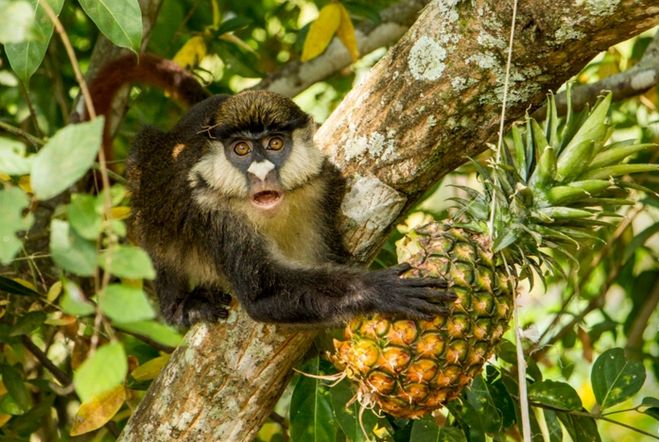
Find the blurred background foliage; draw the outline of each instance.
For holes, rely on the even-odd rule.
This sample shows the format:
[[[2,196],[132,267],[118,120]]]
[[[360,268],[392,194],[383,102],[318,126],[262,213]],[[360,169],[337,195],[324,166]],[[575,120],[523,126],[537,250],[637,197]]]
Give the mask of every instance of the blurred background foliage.
[[[102,201],[90,188],[78,187],[73,200],[54,201],[53,219],[70,223],[80,241],[67,246],[76,253],[60,255],[51,235],[64,224],[51,223],[51,232],[29,238],[13,260],[0,268],[0,441],[113,440],[181,338],[181,333],[159,322],[142,291],[141,277],[149,277],[150,264],[135,250],[127,245],[118,251],[137,273],[112,268],[114,300],[100,305],[90,301],[98,289],[97,250],[115,242],[126,244],[124,223],[130,204],[122,176],[124,160],[132,139],[144,123],[168,129],[177,121],[183,109],[159,89],[136,85],[131,88],[129,108],[114,140],[111,228],[97,226]],[[590,379],[593,361],[607,349],[622,347],[630,358],[644,363],[649,375],[642,390],[614,410],[637,408],[644,396],[657,396],[659,371],[659,316],[656,308],[659,295],[659,204],[652,194],[639,192],[640,203],[624,210],[623,227],[599,231],[604,246],[580,250],[579,265],[564,263],[568,277],[524,290],[519,300],[531,381],[541,378],[564,381],[576,388],[586,410],[597,412]],[[146,50],[175,60],[191,69],[212,93],[233,93],[257,84],[261,78],[300,58],[310,25],[329,1],[231,0],[164,0]],[[6,53],[0,50],[0,146],[6,152],[17,140],[24,142],[29,153],[67,124],[79,87],[60,39],[53,38],[42,64],[26,86],[13,74]],[[359,408],[342,406],[353,396],[345,382],[330,390],[320,381],[296,375],[260,434],[258,441],[307,441],[311,431],[318,440],[365,440],[358,424]],[[361,76],[386,52],[381,48],[294,97],[297,103],[321,124]],[[446,218],[450,198],[460,192],[452,184],[479,187],[472,167],[466,165],[436,184],[391,237],[373,265],[386,266],[395,263],[394,244],[400,233],[423,217]],[[656,87],[642,95],[613,103],[614,140],[635,138],[645,143],[659,143],[659,116]],[[399,441],[427,441],[429,425],[447,424],[442,440],[465,440],[465,432],[448,426],[456,421],[446,410],[433,421],[413,422],[374,417],[367,409],[362,420],[372,438]],[[639,61],[654,34],[653,30],[607,50],[588,64],[574,80],[575,85],[591,83],[631,68]],[[649,402],[643,409],[611,415],[627,427],[599,420],[601,440],[621,442],[642,440],[629,426],[658,436],[659,403]],[[100,31],[76,1],[67,0],[59,16],[85,72]],[[379,12],[394,0],[342,1],[354,24],[380,22]],[[494,405],[508,424],[487,440],[520,440],[514,413],[500,396]],[[318,340],[319,355],[310,356],[300,368],[307,373],[332,373],[331,365],[322,358],[328,338]],[[19,188],[31,198],[30,176],[0,174],[0,189]],[[638,184],[659,192],[659,176],[648,174],[637,177]],[[80,271],[80,257],[91,250],[95,278]],[[513,373],[516,361],[503,357],[494,363],[502,373]],[[27,207],[38,216],[40,206],[32,197]],[[309,399],[321,407],[320,414],[309,413]],[[657,150],[638,162],[657,162]],[[120,316],[133,307],[131,320]],[[484,378],[497,376],[491,367]],[[0,228],[8,215],[1,211]],[[548,440],[563,440],[554,434]]]

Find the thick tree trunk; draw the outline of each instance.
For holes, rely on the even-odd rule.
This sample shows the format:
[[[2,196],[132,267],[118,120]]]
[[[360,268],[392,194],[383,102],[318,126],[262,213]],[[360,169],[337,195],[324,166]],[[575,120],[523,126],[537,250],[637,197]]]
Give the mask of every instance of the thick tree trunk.
[[[342,209],[347,242],[360,262],[367,261],[380,245],[392,225],[431,184],[465,160],[483,150],[486,141],[496,134],[503,86],[506,47],[510,28],[512,0],[446,0],[431,2],[408,32],[355,88],[321,128],[315,139],[345,172],[351,184]],[[183,440],[251,441],[287,383],[292,365],[305,353],[316,334],[254,323],[240,311],[224,325],[197,325],[186,335],[186,344],[175,351],[168,366],[154,383],[122,433],[122,441]],[[519,117],[530,106],[539,104],[546,93],[579,71],[597,52],[659,23],[659,6],[655,0],[620,0],[575,2],[571,0],[521,0],[519,5],[508,112],[509,121]]]

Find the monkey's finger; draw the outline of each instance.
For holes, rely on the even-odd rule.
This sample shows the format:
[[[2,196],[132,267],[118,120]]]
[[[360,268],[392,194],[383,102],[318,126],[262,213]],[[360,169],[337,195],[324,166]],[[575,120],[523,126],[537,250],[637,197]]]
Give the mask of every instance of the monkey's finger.
[[[402,280],[404,285],[414,287],[425,287],[444,288],[448,288],[449,284],[445,279],[441,278],[406,278]]]
[[[412,268],[412,266],[408,263],[402,263],[390,268],[392,269],[391,270],[398,274],[400,276]]]

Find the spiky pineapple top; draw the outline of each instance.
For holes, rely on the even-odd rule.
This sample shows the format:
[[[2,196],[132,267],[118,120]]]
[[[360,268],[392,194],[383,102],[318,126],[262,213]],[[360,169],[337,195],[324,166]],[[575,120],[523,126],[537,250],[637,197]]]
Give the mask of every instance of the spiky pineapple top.
[[[463,222],[465,226],[494,237],[494,252],[509,256],[509,263],[521,265],[522,276],[526,276],[529,269],[534,268],[541,274],[541,265],[546,264],[553,273],[561,273],[554,256],[562,255],[571,258],[570,250],[578,249],[583,241],[591,242],[599,239],[592,233],[596,227],[610,224],[606,215],[612,215],[620,205],[634,204],[627,199],[629,184],[619,179],[623,175],[640,172],[659,171],[658,164],[622,164],[634,154],[657,146],[652,144],[638,144],[631,140],[606,144],[612,130],[608,117],[612,98],[611,92],[600,98],[590,112],[573,114],[569,90],[566,120],[559,120],[553,95],[547,101],[547,116],[543,127],[527,115],[524,131],[513,125],[509,138],[502,148],[500,161],[488,168],[474,163],[484,185],[484,193],[464,188],[471,199],[457,199],[461,209],[455,217]],[[492,226],[488,223],[493,197],[496,202]]]

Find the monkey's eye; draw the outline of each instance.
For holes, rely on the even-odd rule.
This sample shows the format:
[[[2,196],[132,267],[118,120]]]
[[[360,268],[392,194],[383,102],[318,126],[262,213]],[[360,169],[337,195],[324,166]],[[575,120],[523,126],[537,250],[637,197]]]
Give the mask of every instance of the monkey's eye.
[[[278,151],[282,149],[284,146],[284,141],[281,137],[277,136],[276,136],[269,138],[267,148],[270,150]]]
[[[235,144],[234,143],[233,149],[236,154],[240,156],[244,156],[248,154],[251,150],[251,146],[246,142],[242,141],[240,141]]]

